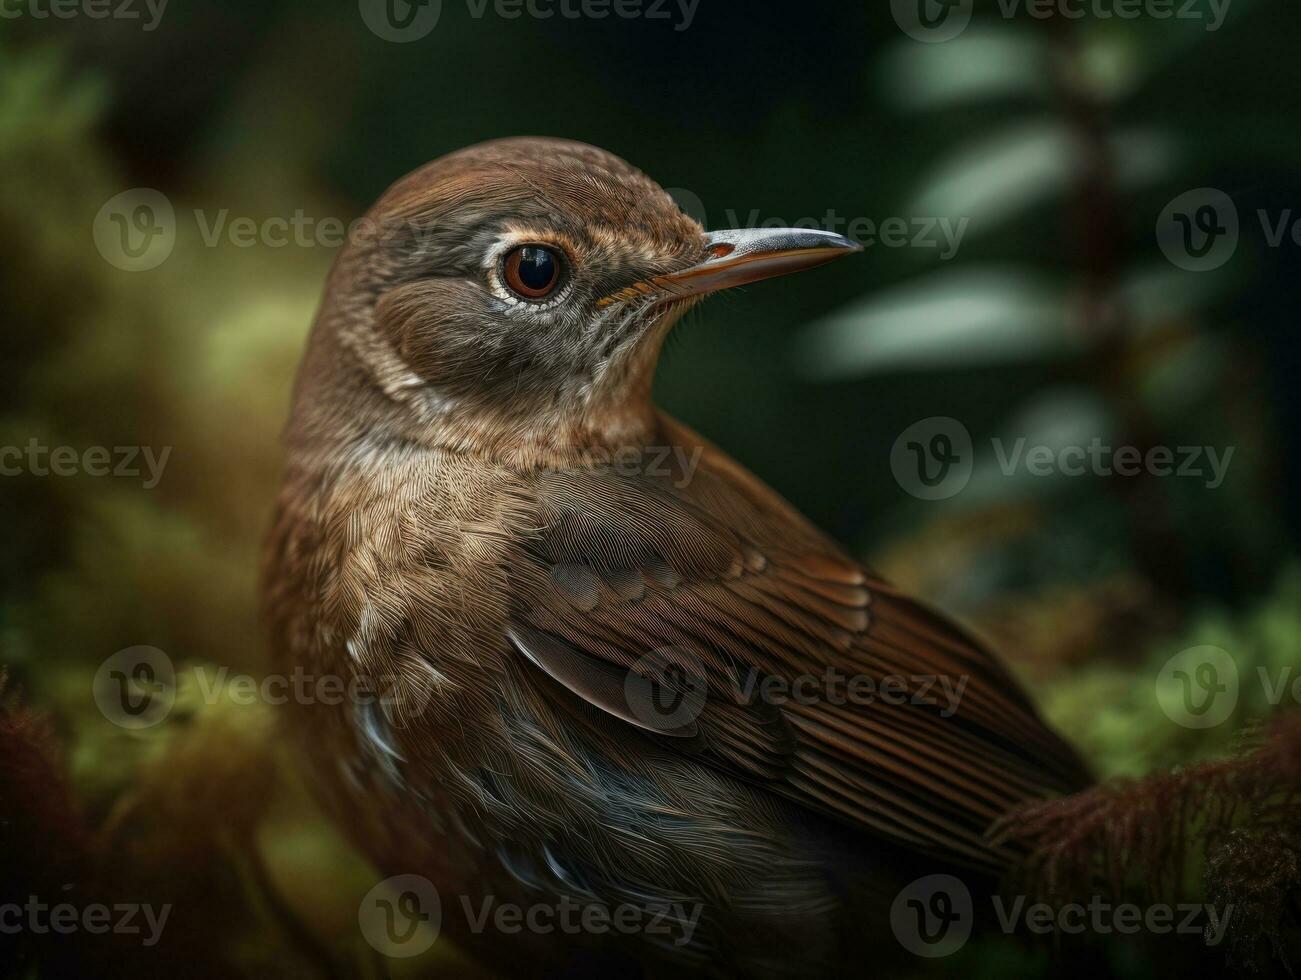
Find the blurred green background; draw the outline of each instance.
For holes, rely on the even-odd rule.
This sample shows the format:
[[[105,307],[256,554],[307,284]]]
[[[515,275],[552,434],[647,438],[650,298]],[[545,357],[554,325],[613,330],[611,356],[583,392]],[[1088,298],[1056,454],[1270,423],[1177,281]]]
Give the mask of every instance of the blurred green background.
[[[1293,60],[1301,35],[1292,3],[1240,0],[1196,18],[1037,18],[982,2],[959,37],[933,44],[908,36],[888,4],[699,2],[688,17],[672,2],[665,18],[510,18],[447,0],[427,37],[395,44],[368,28],[358,4],[173,0],[157,18],[42,17],[42,0],[0,1],[0,446],[170,446],[162,478],[0,476],[7,545],[0,554],[0,656],[16,689],[56,725],[84,817],[138,887],[220,904],[231,928],[215,961],[247,975],[299,975],[380,970],[353,936],[357,898],[374,875],[320,821],[273,736],[274,711],[201,697],[186,680],[167,724],[133,733],[109,724],[89,697],[91,677],[114,650],[150,644],[182,667],[261,674],[267,662],[255,606],[258,548],[274,496],[291,379],[335,249],[320,242],[204,241],[216,221],[355,220],[392,181],[426,161],[482,139],[524,134],[574,137],[619,153],[659,181],[707,226],[812,223],[850,234],[893,218],[909,223],[905,245],[869,238],[863,257],[710,300],[677,329],[660,369],[660,404],[740,459],[856,553],[989,633],[1102,775],[1134,775],[1220,754],[1276,707],[1250,686],[1227,723],[1199,731],[1175,724],[1160,710],[1151,685],[1172,654],[1205,643],[1227,649],[1244,676],[1301,664],[1301,494],[1297,240],[1272,231],[1301,219],[1301,93]],[[1004,476],[990,447],[994,437],[1036,445],[1211,446],[1234,451],[1221,486],[1191,477]],[[960,421],[975,445],[971,483],[945,500],[918,500],[892,473],[892,448],[909,425],[940,415]],[[175,247],[154,269],[126,271],[96,248],[95,230],[109,201],[140,187],[161,192],[175,211]],[[1239,216],[1238,248],[1213,271],[1190,271],[1168,257],[1168,204],[1206,187],[1224,193]],[[964,231],[951,255],[938,241],[941,221]],[[230,819],[219,804],[247,796],[247,812]]]

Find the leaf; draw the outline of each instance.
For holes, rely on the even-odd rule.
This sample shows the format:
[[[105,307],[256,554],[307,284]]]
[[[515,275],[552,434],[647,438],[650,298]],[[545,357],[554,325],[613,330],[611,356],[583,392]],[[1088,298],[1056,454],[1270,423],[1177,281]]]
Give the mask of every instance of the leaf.
[[[984,234],[1041,203],[1058,198],[1082,179],[1086,154],[1067,125],[1038,119],[967,145],[931,174],[907,210],[910,214],[954,220],[969,218],[969,235]],[[1150,184],[1172,171],[1175,156],[1172,140],[1152,129],[1131,129],[1113,136],[1111,148],[1117,186],[1123,190]]]
[[[1025,33],[973,29],[944,44],[929,45],[906,41],[898,42],[883,56],[879,76],[885,96],[903,109],[928,110],[1002,98],[1025,98],[1041,101],[1052,92],[1048,77],[1050,52],[1038,37]]]
[[[825,379],[895,370],[927,370],[1063,356],[1077,349],[1067,330],[1066,308],[1061,289],[1025,271],[998,267],[984,267],[929,275],[856,303],[810,326],[803,338],[799,354],[807,372]]]

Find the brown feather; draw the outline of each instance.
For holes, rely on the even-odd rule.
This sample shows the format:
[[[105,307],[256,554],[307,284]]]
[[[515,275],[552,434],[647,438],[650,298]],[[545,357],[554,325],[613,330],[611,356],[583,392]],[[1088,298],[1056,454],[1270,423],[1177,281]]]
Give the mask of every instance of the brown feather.
[[[295,390],[287,466],[267,554],[264,600],[281,669],[370,681],[395,699],[291,704],[293,726],[325,801],[384,874],[424,873],[447,895],[488,896],[525,903],[571,895],[610,906],[678,901],[703,910],[698,933],[676,945],[642,935],[643,946],[693,969],[796,976],[858,961],[864,928],[888,920],[889,899],[922,868],[1003,870],[1017,853],[985,832],[1010,807],[1075,788],[1087,777],[1074,752],[1043,724],[1009,672],[974,638],[861,567],[738,463],[653,408],[650,389],[662,340],[693,300],[657,300],[634,285],[697,266],[709,252],[703,231],[646,175],[604,151],[563,140],[517,138],[469,148],[432,163],[395,184],[366,216],[384,234],[351,242],[336,261]],[[967,684],[952,715],[936,704],[773,700],[765,688],[829,670],[874,679],[928,673]],[[513,303],[494,279],[493,251],[527,239],[561,250],[571,265],[572,297],[552,310]],[[567,969],[572,950],[598,938],[522,935],[509,947],[445,914],[442,927],[508,972]],[[694,716],[661,726],[633,711],[631,697],[691,705]],[[655,669],[659,661],[687,655],[698,678]],[[653,448],[674,450],[665,470],[652,470]]]

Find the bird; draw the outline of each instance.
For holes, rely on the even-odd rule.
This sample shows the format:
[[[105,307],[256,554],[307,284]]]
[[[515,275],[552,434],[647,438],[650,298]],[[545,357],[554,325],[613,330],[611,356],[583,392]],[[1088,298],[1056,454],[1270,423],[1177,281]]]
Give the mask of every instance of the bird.
[[[1007,666],[967,629],[874,573],[725,452],[655,406],[651,390],[664,340],[686,311],[712,293],[819,266],[862,250],[856,242],[824,230],[759,228],[706,231],[653,180],[613,153],[569,139],[521,137],[464,147],[417,169],[384,192],[334,262],[293,389],[282,481],[267,542],[261,590],[276,665],[351,682],[345,699],[297,699],[286,726],[328,811],[384,875],[420,875],[442,896],[441,929],[505,974],[580,976],[587,963],[658,974],[773,976],[862,972],[887,953],[890,900],[917,875],[950,868],[974,881],[995,880],[1024,856],[988,832],[1013,807],[1075,792],[1091,779],[1077,752],[1045,723]],[[485,902],[629,910],[629,929],[517,929],[507,936],[462,913]],[[961,690],[956,706],[920,688]]]

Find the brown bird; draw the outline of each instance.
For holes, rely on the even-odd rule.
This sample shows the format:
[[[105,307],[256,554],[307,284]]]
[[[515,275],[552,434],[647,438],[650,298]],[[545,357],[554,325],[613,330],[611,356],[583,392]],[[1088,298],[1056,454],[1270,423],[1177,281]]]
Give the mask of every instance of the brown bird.
[[[874,962],[891,897],[913,876],[942,868],[992,879],[1018,858],[986,832],[1012,805],[1073,790],[1088,778],[1074,752],[1044,724],[1005,667],[979,641],[867,570],[738,463],[651,404],[652,378],[666,333],[705,294],[824,263],[858,248],[837,234],[795,229],[704,232],[657,184],[622,160],[588,145],[553,139],[509,139],[461,150],[418,169],[386,191],[334,266],[298,379],[287,436],[288,460],[265,572],[265,601],[281,666],[355,681],[343,703],[302,704],[295,722],[329,805],[385,875],[421,874],[440,888],[443,930],[472,942],[505,971],[573,970],[607,952],[683,969],[762,975],[817,972]],[[506,936],[464,920],[485,896],[529,906],[563,901],[624,911],[630,928]],[[652,928],[647,909],[669,912]]]

